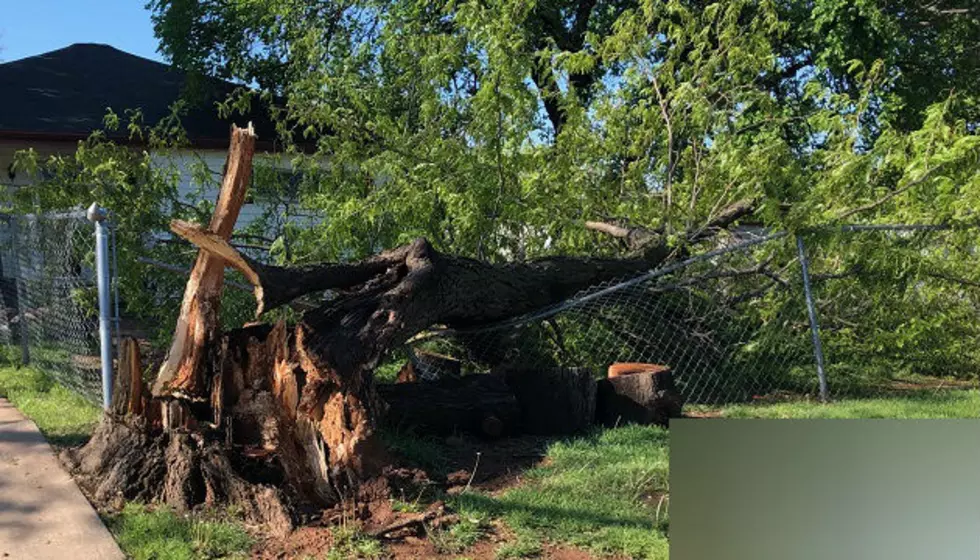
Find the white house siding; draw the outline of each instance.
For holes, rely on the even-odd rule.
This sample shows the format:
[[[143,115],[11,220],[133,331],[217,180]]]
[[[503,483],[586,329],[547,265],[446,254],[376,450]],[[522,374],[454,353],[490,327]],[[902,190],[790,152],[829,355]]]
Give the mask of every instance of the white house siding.
[[[227,155],[227,151],[215,150],[183,150],[174,152],[154,153],[150,155],[155,167],[166,169],[172,169],[179,174],[178,189],[178,196],[181,201],[190,203],[201,199],[211,201],[216,201],[218,194],[218,188]],[[261,217],[264,210],[259,205],[251,204],[245,204],[242,208],[235,229],[242,229]],[[195,168],[202,163],[207,166],[212,175],[213,186],[201,191],[201,185],[195,182]]]

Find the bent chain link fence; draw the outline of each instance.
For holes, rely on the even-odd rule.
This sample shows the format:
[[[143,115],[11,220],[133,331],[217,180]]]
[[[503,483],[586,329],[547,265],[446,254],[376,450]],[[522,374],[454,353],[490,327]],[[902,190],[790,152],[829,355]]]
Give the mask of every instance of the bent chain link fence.
[[[469,331],[437,329],[421,334],[385,360],[377,372],[381,381],[391,381],[407,362],[421,378],[520,369],[585,367],[599,378],[615,362],[644,362],[668,366],[688,403],[708,405],[759,400],[817,399],[819,388],[799,255],[794,237],[744,229],[705,253],[640,275],[597,285],[566,301],[519,318]],[[915,226],[860,227],[806,233],[804,237],[813,297],[826,364],[826,378],[832,398],[941,393],[976,387],[980,364],[980,269],[977,265],[977,233]],[[101,393],[93,227],[81,211],[0,217],[0,347],[9,363],[19,363],[24,358],[65,385],[97,403]],[[226,290],[221,313],[233,323],[248,316],[252,305],[247,290]],[[170,266],[178,275],[187,274],[182,267]]]
[[[586,367],[599,377],[615,362],[645,362],[668,366],[688,404],[713,404],[759,400],[818,399],[819,387],[799,255],[793,236],[744,233],[705,254],[640,276],[595,286],[560,304],[517,319],[470,331],[436,330],[413,340],[381,370],[389,378],[406,359],[420,378],[470,373],[562,367]],[[976,269],[976,256],[948,231],[893,229],[807,235],[806,242],[814,300],[827,366],[827,380],[832,398],[881,396],[977,387],[980,353],[980,281],[960,276]],[[954,262],[958,271],[945,270]]]
[[[20,365],[27,363],[49,374],[54,380],[96,403],[101,402],[101,389],[96,278],[94,256],[95,246],[93,224],[87,220],[83,210],[27,215],[0,214],[0,290],[4,302],[0,310],[0,343],[6,363]]]

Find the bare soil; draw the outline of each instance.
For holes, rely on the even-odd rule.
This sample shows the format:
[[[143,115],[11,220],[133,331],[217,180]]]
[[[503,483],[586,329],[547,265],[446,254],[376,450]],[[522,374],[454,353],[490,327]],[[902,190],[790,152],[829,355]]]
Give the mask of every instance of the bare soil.
[[[426,560],[431,559],[444,560],[457,559],[463,557],[474,560],[496,560],[499,547],[505,543],[513,541],[514,537],[502,526],[495,524],[479,542],[462,552],[439,552],[431,540],[427,539],[424,535],[408,536],[395,540],[384,540],[385,558],[389,560]],[[309,557],[319,558],[333,546],[334,541],[331,528],[322,526],[311,526],[298,529],[283,540],[266,540],[259,543],[252,552],[252,557],[262,560],[291,560]],[[551,543],[544,543],[539,558],[553,560],[594,560],[598,558],[586,551],[563,545]],[[602,557],[609,560],[626,560],[621,556]]]
[[[465,438],[446,438],[442,460],[444,476],[431,475],[403,458],[399,458],[398,466],[387,469],[379,492],[385,491],[405,502],[419,501],[427,511],[438,513],[431,521],[411,525],[381,538],[387,558],[395,560],[469,558],[475,560],[495,560],[499,546],[516,539],[502,524],[495,522],[475,545],[461,552],[439,552],[432,540],[426,538],[427,532],[440,527],[447,527],[455,522],[455,516],[441,501],[429,502],[442,493],[453,495],[467,489],[496,494],[520,484],[523,472],[543,461],[550,438],[535,436],[524,436],[494,441]],[[394,511],[391,500],[377,500],[360,506],[356,511],[327,511],[313,524],[297,529],[282,539],[270,538],[262,539],[252,552],[253,557],[268,560],[279,560],[321,556],[334,545],[333,531],[340,523],[359,523],[362,531],[369,533],[421,514]],[[596,558],[587,552],[564,545],[545,543],[539,557],[558,560],[590,560]]]

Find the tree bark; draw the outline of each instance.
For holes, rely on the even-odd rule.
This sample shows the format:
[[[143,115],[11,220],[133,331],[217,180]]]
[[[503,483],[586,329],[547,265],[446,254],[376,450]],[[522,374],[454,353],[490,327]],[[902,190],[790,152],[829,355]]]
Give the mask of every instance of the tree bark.
[[[118,369],[113,390],[112,401],[112,411],[116,414],[122,416],[138,416],[142,414],[146,393],[146,389],[142,377],[142,364],[138,342],[132,338],[126,338],[121,341],[117,363]]]

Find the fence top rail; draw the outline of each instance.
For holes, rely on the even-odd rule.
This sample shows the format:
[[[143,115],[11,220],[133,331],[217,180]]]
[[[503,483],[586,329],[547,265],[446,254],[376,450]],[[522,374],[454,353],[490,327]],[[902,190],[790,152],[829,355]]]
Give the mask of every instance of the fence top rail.
[[[31,220],[43,219],[47,220],[56,219],[82,219],[86,218],[86,210],[81,208],[76,209],[64,211],[56,211],[40,213],[26,213],[0,212],[0,220],[10,221],[11,219],[20,218]]]

